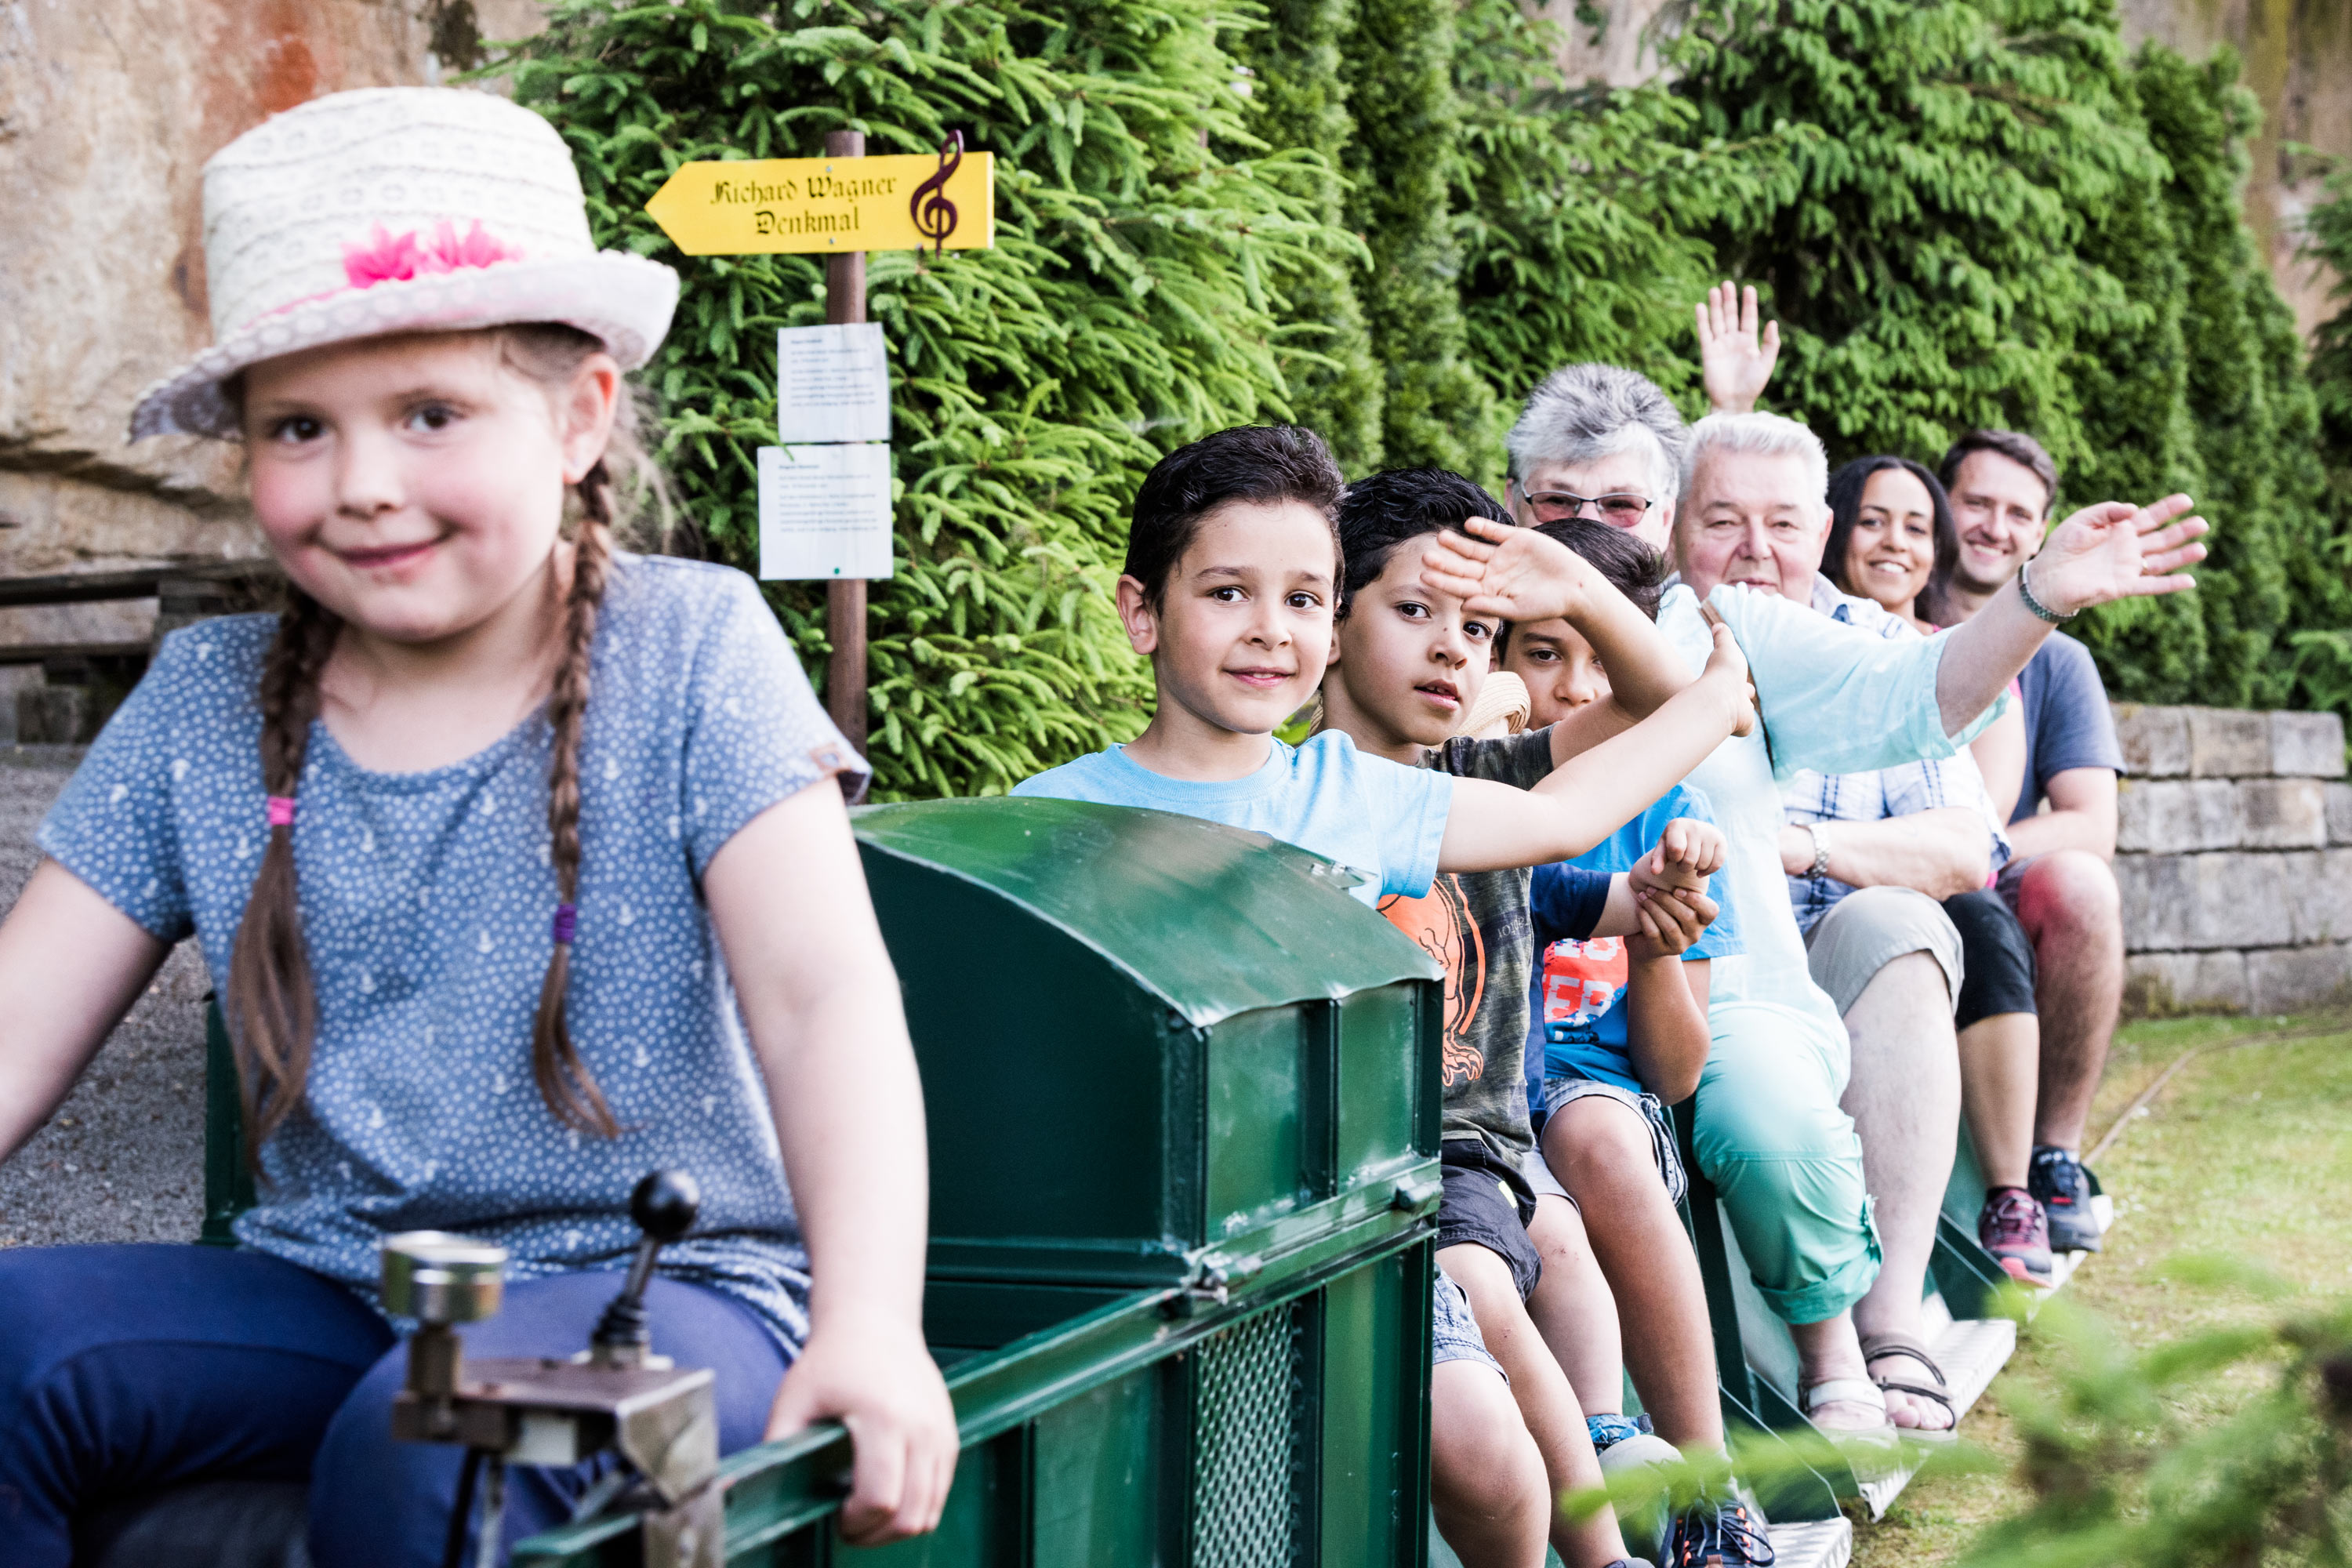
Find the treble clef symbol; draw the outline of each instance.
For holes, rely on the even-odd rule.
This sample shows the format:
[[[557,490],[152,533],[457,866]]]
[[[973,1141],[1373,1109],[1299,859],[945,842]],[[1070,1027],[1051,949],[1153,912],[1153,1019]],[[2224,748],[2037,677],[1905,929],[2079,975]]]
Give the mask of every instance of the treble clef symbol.
[[[945,186],[961,163],[963,149],[962,132],[951,131],[940,148],[939,170],[918,186],[909,200],[910,216],[919,235],[934,245],[935,258],[942,255],[946,239],[955,231],[959,211],[944,194]]]

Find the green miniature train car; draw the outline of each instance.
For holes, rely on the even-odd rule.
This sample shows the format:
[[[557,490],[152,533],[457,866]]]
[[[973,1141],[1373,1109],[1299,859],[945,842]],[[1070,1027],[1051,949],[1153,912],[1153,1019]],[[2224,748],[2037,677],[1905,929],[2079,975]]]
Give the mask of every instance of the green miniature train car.
[[[865,1561],[914,1564],[1420,1564],[1425,1561],[1431,1234],[1438,1198],[1440,973],[1432,960],[1349,892],[1350,876],[1291,847],[1195,819],[1087,804],[1023,799],[880,806],[856,816],[866,877],[900,980],[924,1081],[933,1181],[926,1331],[955,1399],[964,1452],[939,1532],[870,1552],[844,1548],[831,1528],[850,1441],[836,1426],[730,1456],[722,1468],[730,1565]],[[205,1239],[227,1245],[234,1215],[251,1200],[237,1144],[233,1067],[215,1020]],[[516,1563],[634,1565],[642,1556],[633,1520],[593,1519],[520,1544]]]

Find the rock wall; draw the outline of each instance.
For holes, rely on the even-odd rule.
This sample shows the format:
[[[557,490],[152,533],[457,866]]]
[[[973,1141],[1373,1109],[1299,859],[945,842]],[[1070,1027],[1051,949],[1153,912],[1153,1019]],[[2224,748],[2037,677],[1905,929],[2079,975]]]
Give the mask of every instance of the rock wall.
[[[2344,727],[2337,715],[2117,705],[2116,717],[2130,773],[2121,785],[2116,873],[2124,902],[2129,1005],[2139,1013],[2209,1008],[2279,1014],[2340,1000],[2352,991],[2352,783],[2347,783]]]
[[[339,89],[437,81],[446,63],[470,63],[481,37],[522,37],[540,26],[541,5],[524,0],[0,0],[0,182],[11,219],[0,227],[0,574],[18,575],[257,553],[259,546],[245,517],[233,448],[177,437],[126,447],[123,427],[138,392],[208,342],[198,171],[212,152],[270,114]],[[42,642],[37,632],[10,637],[0,624],[0,640]]]

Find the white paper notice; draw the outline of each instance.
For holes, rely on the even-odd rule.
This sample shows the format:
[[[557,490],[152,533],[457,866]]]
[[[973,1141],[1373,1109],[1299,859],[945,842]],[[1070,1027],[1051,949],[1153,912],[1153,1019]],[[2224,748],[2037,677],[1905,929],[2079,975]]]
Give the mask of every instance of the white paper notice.
[[[888,374],[883,328],[877,322],[779,330],[778,338],[778,440],[783,444],[887,441],[890,438]]]
[[[883,445],[834,445],[759,449],[760,576],[766,581],[845,578],[886,579],[892,575],[892,526],[890,451]]]

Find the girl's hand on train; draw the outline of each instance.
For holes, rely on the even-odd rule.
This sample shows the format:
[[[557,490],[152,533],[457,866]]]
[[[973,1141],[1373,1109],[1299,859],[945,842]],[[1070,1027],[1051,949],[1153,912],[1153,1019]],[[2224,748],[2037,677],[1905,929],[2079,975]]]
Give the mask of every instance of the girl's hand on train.
[[[806,1345],[779,1386],[765,1436],[772,1441],[827,1419],[840,1420],[852,1435],[855,1456],[854,1481],[838,1518],[841,1534],[851,1546],[874,1546],[929,1531],[938,1525],[954,1474],[960,1445],[952,1404],[918,1327],[836,1317],[814,1326]]]

